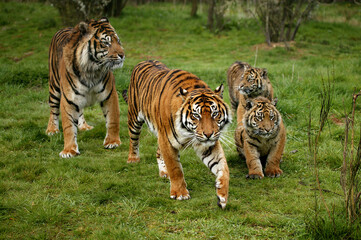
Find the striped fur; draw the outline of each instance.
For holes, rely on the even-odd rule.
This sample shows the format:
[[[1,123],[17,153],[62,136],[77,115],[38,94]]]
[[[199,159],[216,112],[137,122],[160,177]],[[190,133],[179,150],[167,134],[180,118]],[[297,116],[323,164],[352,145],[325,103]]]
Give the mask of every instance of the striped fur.
[[[243,125],[238,125],[235,136],[237,149],[241,156],[245,157],[249,172],[247,176],[249,178],[263,178],[264,176],[262,169],[262,165],[265,165],[264,172],[266,176],[273,177],[277,177],[281,175],[282,171],[279,167],[286,141],[286,131],[280,114],[274,105],[274,102],[270,102],[267,98],[262,97],[258,97],[251,100],[247,100],[246,109],[243,120]]]
[[[263,68],[256,68],[252,67],[247,63],[237,61],[229,67],[227,74],[227,78],[231,103],[233,110],[237,111],[237,123],[242,124],[243,115],[245,111],[246,100],[260,96],[265,97],[272,101],[273,97],[273,89],[267,75],[267,70]]]
[[[139,151],[139,138],[142,125],[145,121],[150,129],[158,138],[157,158],[160,176],[169,178],[171,183],[170,192],[170,198],[181,200],[190,198],[183,175],[182,167],[179,161],[179,150],[192,145],[196,152],[203,162],[216,176],[216,186],[219,206],[224,208],[227,204],[229,180],[229,171],[224,153],[219,141],[220,134],[231,120],[229,108],[222,99],[223,84],[213,91],[201,80],[191,73],[181,70],[170,70],[163,63],[156,61],[145,61],[138,64],[133,70],[127,98],[128,104],[128,124],[130,139],[128,162],[140,162]]]
[[[73,28],[69,28],[63,29],[57,32],[52,39],[49,51],[49,94],[50,116],[46,133],[52,135],[59,132],[59,116],[61,111],[62,124],[64,139],[64,148],[60,155],[62,157],[72,157],[79,154],[77,142],[77,127],[80,130],[88,130],[93,128],[86,123],[83,113],[84,108],[97,102],[99,102],[106,120],[107,134],[104,141],[105,148],[113,148],[120,145],[119,130],[119,108],[118,97],[115,86],[115,80],[112,71],[117,68],[122,67],[125,58],[124,51],[117,35],[114,29],[110,24],[107,18],[103,18],[98,21],[92,20],[88,22],[82,22]]]

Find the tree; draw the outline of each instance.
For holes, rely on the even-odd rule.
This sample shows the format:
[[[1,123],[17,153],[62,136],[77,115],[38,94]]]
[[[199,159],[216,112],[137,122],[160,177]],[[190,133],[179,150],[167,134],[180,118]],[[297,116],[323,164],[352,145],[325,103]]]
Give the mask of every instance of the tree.
[[[59,11],[62,18],[63,24],[66,26],[73,26],[81,21],[84,21],[90,19],[98,19],[104,16],[119,16],[122,10],[125,6],[128,0],[61,0],[63,1],[55,0],[49,0]]]
[[[267,44],[271,46],[271,42],[276,42],[293,41],[295,38],[299,28],[302,22],[306,20],[309,16],[311,12],[317,4],[317,0],[255,0],[256,5],[255,7],[257,15],[262,24]]]
[[[208,16],[208,20],[207,25],[210,30],[215,32],[217,31],[221,31],[224,27],[224,18],[225,12],[227,9],[227,0],[209,0]]]

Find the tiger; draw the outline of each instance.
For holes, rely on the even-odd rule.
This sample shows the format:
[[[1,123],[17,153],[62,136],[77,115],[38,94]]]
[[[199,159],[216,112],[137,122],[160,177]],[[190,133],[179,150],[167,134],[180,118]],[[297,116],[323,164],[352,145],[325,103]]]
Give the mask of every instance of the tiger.
[[[254,98],[260,96],[267,97],[271,102],[273,98],[273,88],[270,81],[268,77],[268,73],[267,69],[263,68],[257,68],[253,67],[249,64],[244,62],[237,61],[228,68],[227,74],[227,79],[232,109],[237,112],[237,124],[242,124],[243,115],[245,111],[246,100],[250,98]]]
[[[206,83],[190,72],[178,69],[171,70],[164,64],[156,60],[149,60],[138,63],[133,70],[128,91],[122,95],[126,95],[125,99],[128,103],[128,130],[130,138],[128,163],[140,162],[139,149],[139,140],[142,126],[145,121],[149,128],[157,137],[158,147],[156,155],[160,177],[170,178],[170,198],[180,200],[191,199],[185,180],[179,154],[180,150],[192,146],[198,156],[202,161],[216,177],[216,192],[218,199],[218,206],[224,209],[227,203],[229,184],[229,170],[224,152],[219,140],[221,134],[231,121],[232,117],[228,106],[223,100],[223,85],[218,86],[213,92]]]
[[[283,172],[280,168],[280,164],[286,141],[286,130],[283,123],[281,115],[275,106],[275,102],[263,97],[258,97],[254,99],[248,99],[246,103],[246,111],[243,118],[243,125],[238,125],[235,136],[237,149],[238,153],[245,159],[249,171],[246,177],[253,179],[260,179],[264,177],[264,174],[269,177],[279,177]],[[264,173],[263,174],[262,167],[264,167]]]
[[[81,22],[73,28],[67,28],[60,30],[53,36],[49,50],[49,97],[50,115],[46,132],[49,136],[59,132],[59,116],[61,111],[61,116],[64,139],[64,149],[58,154],[63,158],[69,158],[80,154],[77,142],[77,128],[80,130],[89,130],[93,128],[85,120],[83,112],[84,108],[93,104],[99,102],[106,120],[107,133],[103,144],[105,148],[109,149],[117,147],[121,144],[119,133],[120,115],[117,90],[116,92],[115,80],[112,70],[122,67],[125,59],[125,53],[119,38],[117,34],[107,18],[102,18],[99,20],[92,20],[85,22]]]

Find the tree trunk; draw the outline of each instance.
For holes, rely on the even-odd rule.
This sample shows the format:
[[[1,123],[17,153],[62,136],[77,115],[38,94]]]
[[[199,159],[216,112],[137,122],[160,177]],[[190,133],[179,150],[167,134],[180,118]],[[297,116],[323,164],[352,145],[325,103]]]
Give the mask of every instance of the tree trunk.
[[[192,6],[191,13],[191,17],[195,17],[197,15],[198,5],[198,0],[192,0]]]
[[[121,13],[124,8],[125,7],[128,0],[113,0],[105,7],[105,11],[108,16],[112,17],[116,17],[120,16]]]
[[[214,18],[215,8],[216,0],[208,0],[210,1],[209,5],[208,16],[208,21],[207,25],[209,29],[213,31],[214,27]]]

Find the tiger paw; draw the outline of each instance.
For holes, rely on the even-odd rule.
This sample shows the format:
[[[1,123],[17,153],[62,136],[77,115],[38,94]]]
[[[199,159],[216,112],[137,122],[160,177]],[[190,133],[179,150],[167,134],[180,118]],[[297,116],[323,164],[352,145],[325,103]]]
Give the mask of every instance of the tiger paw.
[[[112,139],[106,138],[104,141],[104,148],[109,149],[113,149],[121,145],[121,142],[119,138],[117,139]]]
[[[160,171],[159,174],[160,177],[163,178],[168,178],[168,173],[164,171]]]
[[[187,189],[185,188],[177,191],[173,190],[172,189],[170,196],[171,199],[182,200],[187,200],[191,198]]]
[[[135,155],[130,155],[129,154],[127,163],[135,163],[140,162],[140,157]]]
[[[279,168],[267,169],[266,167],[265,171],[265,175],[268,177],[275,178],[273,177],[278,177],[284,172]]]
[[[223,197],[219,196],[217,196],[218,200],[217,204],[220,208],[225,209],[227,203],[227,199]]]
[[[83,123],[83,124],[78,126],[78,129],[81,131],[87,131],[93,129],[93,126],[86,124],[88,123]]]
[[[226,207],[228,195],[228,184],[222,184],[220,181],[216,181],[216,189],[218,201],[217,204],[220,208],[224,209]]]
[[[77,150],[72,149],[70,150],[66,150],[64,149],[63,151],[59,153],[59,156],[63,158],[70,158],[80,154],[81,153]]]
[[[262,179],[264,176],[262,172],[248,172],[250,173],[246,175],[246,178],[249,179]]]
[[[55,134],[59,133],[59,129],[57,127],[53,126],[52,127],[48,127],[46,131],[46,134],[50,136],[54,135]]]

